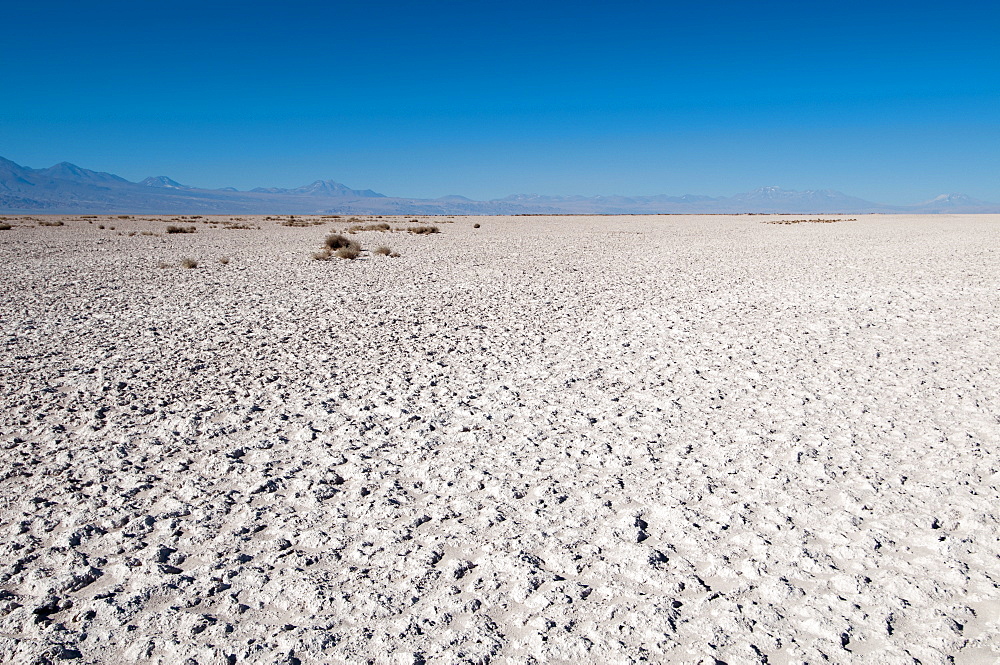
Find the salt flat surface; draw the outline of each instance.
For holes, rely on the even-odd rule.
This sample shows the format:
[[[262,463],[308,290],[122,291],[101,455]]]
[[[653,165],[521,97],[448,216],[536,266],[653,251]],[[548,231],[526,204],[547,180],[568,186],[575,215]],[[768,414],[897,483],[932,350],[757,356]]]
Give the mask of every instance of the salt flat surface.
[[[259,218],[234,231],[196,221],[198,233],[164,235],[165,220],[65,218],[58,228],[23,219],[0,233],[3,349],[0,358],[0,660],[5,662],[170,663],[992,663],[1000,659],[1000,396],[1000,216],[866,216],[828,224],[771,225],[764,216],[455,218],[436,235],[364,232],[354,236],[367,250],[384,243],[403,255],[314,262],[308,256],[343,220],[297,229]],[[180,257],[196,258],[198,269],[177,268]]]

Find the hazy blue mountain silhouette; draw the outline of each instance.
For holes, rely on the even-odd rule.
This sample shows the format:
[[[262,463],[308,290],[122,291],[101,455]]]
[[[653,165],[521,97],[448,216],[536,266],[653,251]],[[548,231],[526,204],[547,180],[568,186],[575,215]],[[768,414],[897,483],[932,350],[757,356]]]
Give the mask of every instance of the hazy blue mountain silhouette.
[[[367,189],[354,189],[333,180],[320,180],[295,188],[260,187],[246,192],[228,188],[213,190],[184,185],[166,176],[150,177],[135,183],[110,173],[93,171],[65,162],[43,169],[28,168],[0,156],[0,213],[30,213],[263,214],[618,214],[792,213],[796,214],[916,213],[1000,213],[1000,204],[986,203],[961,194],[944,194],[912,206],[878,204],[832,190],[794,191],[771,186],[727,197],[714,197],[702,195],[600,196],[555,196],[539,194],[519,194],[488,201],[477,201],[455,194],[434,199],[392,197]]]

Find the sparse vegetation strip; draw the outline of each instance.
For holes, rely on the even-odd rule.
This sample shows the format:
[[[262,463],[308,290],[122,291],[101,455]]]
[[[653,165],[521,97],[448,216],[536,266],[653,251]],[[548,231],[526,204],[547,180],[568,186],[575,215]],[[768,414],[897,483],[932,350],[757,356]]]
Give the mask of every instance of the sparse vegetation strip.
[[[848,219],[806,219],[784,220],[776,220],[764,221],[765,224],[775,224],[784,225],[806,223],[835,223],[845,221],[858,221],[854,218]]]

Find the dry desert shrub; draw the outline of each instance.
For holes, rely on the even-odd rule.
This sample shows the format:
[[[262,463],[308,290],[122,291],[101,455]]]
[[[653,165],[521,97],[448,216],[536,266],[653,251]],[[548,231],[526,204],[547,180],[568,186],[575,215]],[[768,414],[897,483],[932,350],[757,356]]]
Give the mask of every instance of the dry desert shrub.
[[[63,221],[57,220],[52,221],[40,221],[38,226],[55,227],[59,227],[65,225]]]
[[[325,248],[324,249],[314,252],[310,255],[313,260],[322,261],[328,260],[332,255],[332,250]]]
[[[158,262],[157,267],[160,269],[167,269],[172,267],[171,264],[170,264],[162,260]]]
[[[194,269],[198,267],[198,261],[192,258],[186,257],[181,259],[180,264],[181,267],[187,269]]]
[[[225,256],[218,258],[218,262],[222,265],[226,265],[230,262],[230,258],[226,256]]]
[[[13,228],[11,224],[5,223],[0,223],[0,230],[7,231],[5,230],[10,230]]]
[[[197,229],[195,226],[182,226],[168,225],[166,228],[166,234],[172,234],[195,233]]]
[[[386,256],[390,256],[392,254],[392,250],[386,246],[380,246],[375,249],[372,253],[376,255]]]
[[[408,233],[423,235],[440,233],[439,227],[429,225],[423,225],[419,226],[412,226],[407,228]]]
[[[481,228],[481,224],[477,223],[476,222],[473,226],[474,230],[475,229]]]

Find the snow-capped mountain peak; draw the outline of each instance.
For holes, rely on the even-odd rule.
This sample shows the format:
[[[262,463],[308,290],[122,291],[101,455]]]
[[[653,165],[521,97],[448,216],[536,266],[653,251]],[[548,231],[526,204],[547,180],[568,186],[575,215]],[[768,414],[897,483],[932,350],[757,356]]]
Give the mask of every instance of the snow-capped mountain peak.
[[[166,176],[158,176],[154,177],[149,177],[141,181],[139,184],[146,186],[174,189],[192,189],[190,187],[179,183]]]

